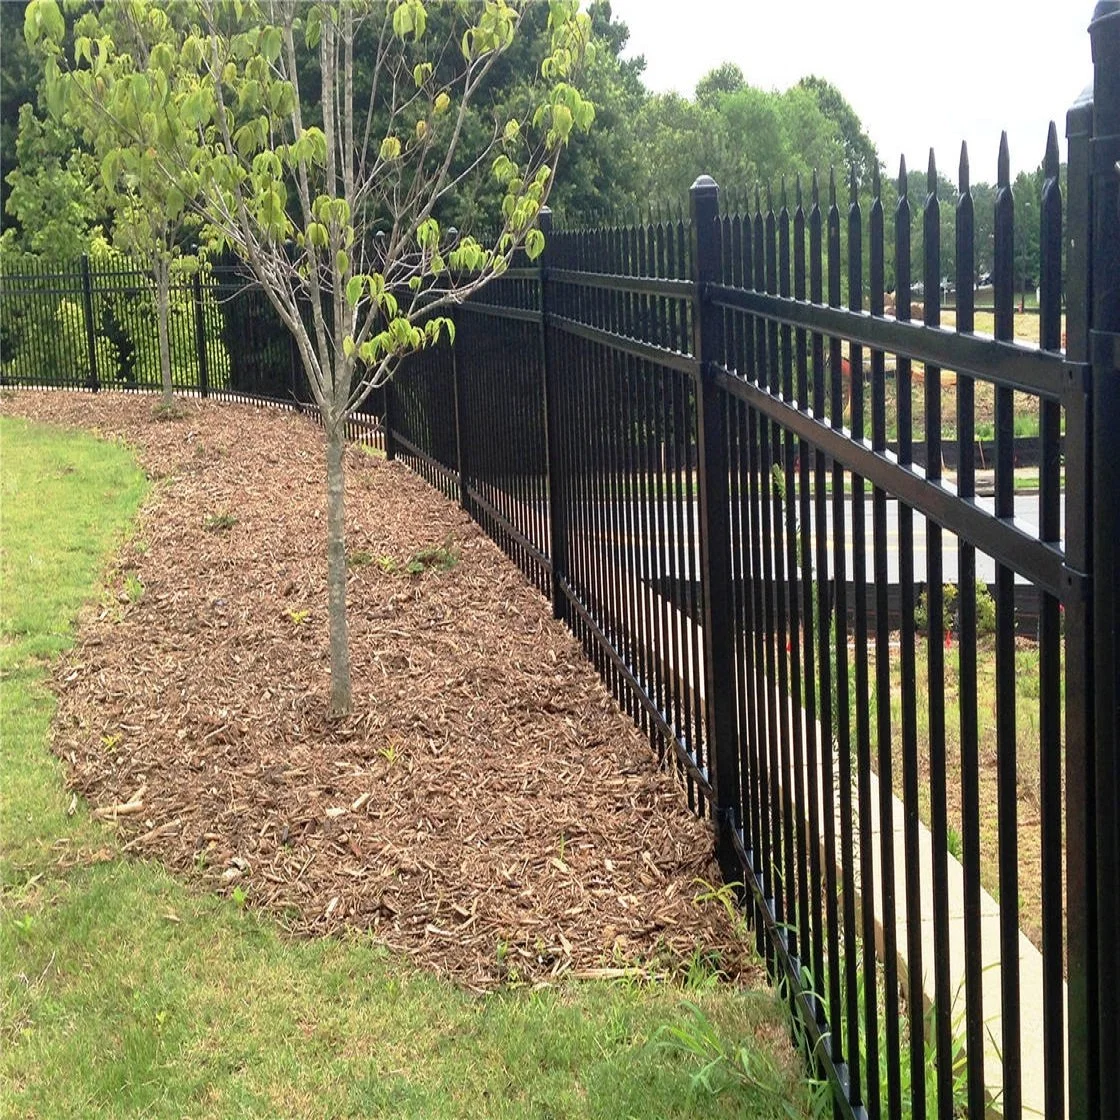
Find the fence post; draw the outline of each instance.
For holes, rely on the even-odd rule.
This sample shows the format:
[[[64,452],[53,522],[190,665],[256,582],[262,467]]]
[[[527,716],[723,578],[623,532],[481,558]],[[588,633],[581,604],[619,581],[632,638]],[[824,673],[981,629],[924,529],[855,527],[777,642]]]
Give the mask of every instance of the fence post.
[[[192,279],[192,290],[194,307],[195,327],[195,338],[198,361],[198,386],[201,397],[205,398],[209,396],[207,341],[205,322],[201,276],[201,269],[194,271]]]
[[[457,347],[449,342],[453,387],[455,450],[459,495],[459,504],[464,511],[468,510],[467,478],[467,460],[465,444],[468,430],[465,412],[465,402],[462,382],[462,371],[457,355]]]
[[[82,254],[80,265],[82,286],[84,319],[86,334],[89,375],[86,386],[94,392],[99,390],[100,384],[97,366],[97,353],[92,294],[92,285],[89,254]]]
[[[1113,443],[1120,424],[1120,0],[1099,0],[1089,27],[1094,67],[1093,136],[1090,144],[1091,270],[1090,362],[1092,369],[1093,634],[1094,756],[1091,764],[1096,803],[1086,807],[1093,820],[1097,913],[1095,979],[1096,1030],[1089,1029],[1090,1114],[1120,1116],[1120,978],[1117,950],[1120,933],[1120,814],[1120,593],[1116,575],[1120,561],[1120,463]]]
[[[567,618],[567,600],[562,584],[567,580],[567,523],[562,466],[557,450],[559,446],[559,387],[557,383],[557,370],[552,366],[548,337],[548,262],[552,232],[552,212],[547,206],[541,210],[539,221],[540,230],[545,236],[545,245],[540,260],[540,356],[545,414],[545,457],[548,483],[552,608],[554,618],[561,620]]]
[[[1068,971],[1067,1009],[1068,1039],[1066,1062],[1071,1115],[1095,1115],[1090,1087],[1092,1020],[1095,1015],[1096,970],[1095,965],[1096,921],[1094,861],[1092,758],[1094,708],[1092,676],[1092,599],[1070,601],[1065,610],[1066,696],[1066,896]],[[1068,167],[1066,210],[1065,341],[1066,357],[1073,362],[1088,362],[1090,308],[1089,304],[1092,218],[1090,160],[1093,110],[1091,84],[1067,112]],[[1066,409],[1066,562],[1073,569],[1087,573],[1092,571],[1092,446],[1090,385],[1086,382],[1082,392],[1071,394]]]
[[[396,456],[396,446],[393,434],[395,386],[395,378],[399,372],[399,368],[384,384],[384,415],[383,419],[384,435],[384,449],[387,461],[393,461]]]
[[[469,512],[467,486],[467,459],[465,443],[467,439],[469,430],[466,417],[463,387],[461,383],[462,372],[457,354],[457,348],[453,343],[449,342],[452,371],[454,416],[455,451],[459,490],[459,503],[462,509]],[[452,247],[458,238],[458,231],[454,226],[447,231]],[[451,318],[457,331],[459,324],[455,321],[453,306],[446,311],[446,317]]]
[[[699,382],[696,390],[699,512],[699,567],[703,605],[704,700],[710,778],[715,792],[714,815],[718,829],[718,859],[725,879],[731,883],[743,877],[733,840],[741,808],[734,686],[730,675],[734,660],[732,628],[730,505],[727,398],[717,382],[716,364],[723,359],[723,314],[712,303],[707,289],[722,279],[721,243],[718,210],[719,187],[711,177],[702,174],[690,187],[690,199],[693,276],[696,286],[693,315],[693,351],[699,363]]]

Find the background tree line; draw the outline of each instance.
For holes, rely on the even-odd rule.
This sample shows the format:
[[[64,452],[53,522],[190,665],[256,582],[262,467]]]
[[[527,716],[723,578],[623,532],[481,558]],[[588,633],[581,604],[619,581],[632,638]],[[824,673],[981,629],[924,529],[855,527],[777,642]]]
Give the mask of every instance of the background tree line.
[[[894,288],[893,211],[898,199],[897,168],[890,153],[880,153],[839,88],[811,74],[783,92],[754,87],[738,63],[726,62],[701,78],[692,97],[649,92],[643,83],[644,58],[623,58],[629,37],[627,26],[613,17],[609,0],[591,2],[592,48],[587,59],[584,88],[596,108],[596,127],[571,139],[549,202],[562,223],[571,226],[634,222],[657,206],[670,212],[687,207],[687,188],[701,171],[719,181],[731,209],[753,209],[756,187],[771,187],[776,200],[784,177],[792,201],[794,178],[800,174],[806,195],[813,170],[821,174],[822,206],[826,206],[828,169],[836,168],[842,237],[845,243],[849,169],[854,166],[866,223],[873,172],[880,169],[886,221],[887,287]],[[0,251],[10,261],[23,252],[48,261],[68,261],[88,250],[100,234],[122,248],[130,248],[100,175],[98,161],[77,130],[47,114],[42,97],[42,65],[22,39],[23,4],[0,4]],[[495,112],[513,115],[523,98],[527,60],[538,56],[547,33],[548,4],[540,2],[530,6],[516,42],[488,77],[486,95],[471,113],[467,126],[481,138]],[[1042,180],[1041,166],[1016,176],[1016,285],[1031,294],[1039,281],[1038,206]],[[500,192],[473,182],[448,201],[441,219],[462,229],[497,224]],[[941,207],[941,274],[951,280],[955,272],[954,222],[956,153],[940,153],[938,184]],[[974,182],[977,281],[992,270],[995,187],[982,180]],[[909,168],[908,181],[912,219],[912,279],[920,282],[923,241],[920,213],[928,192],[925,166]],[[985,167],[994,162],[994,153],[972,153],[975,164]],[[321,106],[309,104],[305,118],[312,123],[321,118]],[[188,249],[192,234],[188,223],[178,234]],[[430,19],[449,18],[434,4]],[[470,138],[460,148],[465,154],[476,147]],[[375,56],[372,42],[364,56]]]

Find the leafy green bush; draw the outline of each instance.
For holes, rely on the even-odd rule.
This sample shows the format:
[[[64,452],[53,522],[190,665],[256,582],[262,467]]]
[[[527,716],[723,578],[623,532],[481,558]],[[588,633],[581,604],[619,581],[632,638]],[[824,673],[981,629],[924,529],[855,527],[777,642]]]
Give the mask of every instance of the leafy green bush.
[[[978,584],[976,592],[976,627],[978,636],[988,636],[994,634],[996,630],[996,605],[993,597],[984,584]]]
[[[942,622],[944,630],[950,631],[956,628],[959,593],[957,585],[948,583],[943,585],[942,594]],[[915,628],[921,633],[927,632],[929,627],[927,588],[922,591],[918,598],[914,612],[914,620]]]
[[[994,599],[983,582],[976,585],[976,632],[978,637],[988,636],[995,633],[996,625],[996,612]],[[943,589],[943,628],[948,632],[960,630],[960,620],[959,586],[955,584],[944,584]],[[927,592],[925,588],[918,598],[914,612],[914,622],[916,630],[920,633],[927,633],[929,624]]]

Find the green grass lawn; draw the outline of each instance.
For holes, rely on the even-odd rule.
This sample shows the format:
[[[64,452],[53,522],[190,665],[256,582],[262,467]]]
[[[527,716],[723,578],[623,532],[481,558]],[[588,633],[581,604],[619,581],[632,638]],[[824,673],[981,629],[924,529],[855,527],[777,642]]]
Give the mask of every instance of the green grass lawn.
[[[76,612],[97,590],[101,566],[130,526],[147,486],[127,448],[0,417],[2,539],[0,603],[0,1117],[545,1117],[808,1116],[811,1105],[774,996],[730,988],[699,967],[693,984],[575,982],[556,988],[473,996],[395,959],[362,934],[313,941],[292,939],[270,920],[186,887],[160,868],[125,856],[112,832],[65,792],[62,767],[46,746],[55,701],[44,684],[50,662],[70,644]],[[701,1042],[710,1022],[716,1036]]]

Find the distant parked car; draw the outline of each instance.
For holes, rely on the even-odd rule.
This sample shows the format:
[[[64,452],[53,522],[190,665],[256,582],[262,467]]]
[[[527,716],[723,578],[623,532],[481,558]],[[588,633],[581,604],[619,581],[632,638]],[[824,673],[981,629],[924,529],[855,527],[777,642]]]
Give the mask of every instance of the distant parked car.
[[[992,278],[990,273],[986,272],[980,276],[976,286],[980,288],[988,287],[992,286]]]

